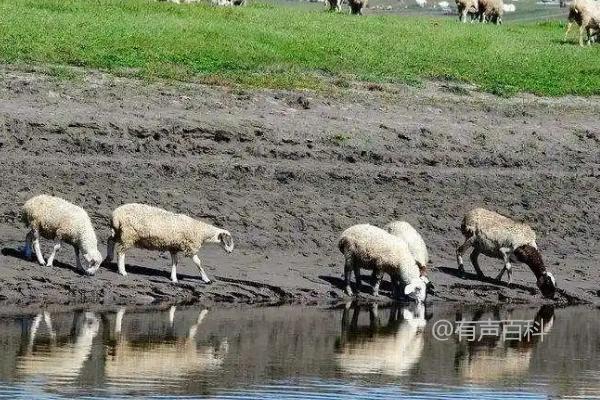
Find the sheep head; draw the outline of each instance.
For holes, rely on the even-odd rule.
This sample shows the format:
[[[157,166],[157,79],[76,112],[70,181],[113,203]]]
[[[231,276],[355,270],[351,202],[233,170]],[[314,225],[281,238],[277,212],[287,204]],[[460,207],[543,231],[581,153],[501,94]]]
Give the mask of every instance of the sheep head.
[[[219,233],[218,238],[219,242],[220,242],[222,247],[227,253],[231,253],[233,251],[234,245],[233,240],[231,234],[227,231],[222,231],[224,232]]]

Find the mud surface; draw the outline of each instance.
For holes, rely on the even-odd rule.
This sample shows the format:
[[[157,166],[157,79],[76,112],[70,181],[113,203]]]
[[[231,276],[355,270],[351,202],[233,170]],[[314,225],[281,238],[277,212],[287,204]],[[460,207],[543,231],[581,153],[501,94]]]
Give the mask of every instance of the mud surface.
[[[337,237],[344,228],[363,221],[382,225],[393,219],[406,219],[420,230],[429,246],[434,269],[430,273],[438,292],[433,301],[480,302],[543,302],[528,268],[515,265],[515,288],[510,288],[491,279],[479,280],[473,275],[461,280],[455,273],[454,249],[462,238],[458,229],[462,215],[472,207],[482,206],[524,219],[536,229],[540,248],[561,289],[557,303],[584,302],[600,303],[600,216],[597,209],[600,198],[600,103],[595,99],[544,99],[531,96],[503,99],[443,84],[430,84],[423,88],[356,85],[328,95],[279,91],[254,91],[187,84],[150,83],[93,73],[78,81],[59,80],[34,71],[26,73],[3,68],[0,89],[0,185],[2,192],[0,199],[0,302],[16,305],[60,303],[146,303],[155,301],[188,302],[320,302],[341,299],[342,258],[337,249]],[[169,256],[136,250],[127,255],[129,277],[118,276],[115,264],[101,269],[94,279],[75,271],[72,248],[63,246],[54,268],[41,267],[18,256],[26,231],[19,219],[20,205],[38,192],[59,195],[88,209],[103,244],[108,236],[108,216],[114,207],[127,202],[143,202],[186,213],[231,230],[237,247],[231,256],[208,246],[200,253],[213,284],[203,285],[191,260],[181,260],[179,285],[169,281]],[[487,276],[494,277],[502,267],[500,260],[480,259]],[[43,241],[45,255],[51,243]]]

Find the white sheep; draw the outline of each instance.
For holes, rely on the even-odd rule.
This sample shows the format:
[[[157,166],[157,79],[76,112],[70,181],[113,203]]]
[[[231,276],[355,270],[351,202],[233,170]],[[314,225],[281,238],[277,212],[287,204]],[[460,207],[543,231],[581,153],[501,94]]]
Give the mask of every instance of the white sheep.
[[[429,262],[429,256],[425,242],[421,236],[408,222],[402,221],[393,221],[384,226],[383,229],[389,233],[405,241],[407,244],[412,255],[419,266],[422,275],[426,275],[426,269]]]
[[[379,288],[384,273],[389,273],[394,290],[394,295],[398,296],[398,280],[405,284],[404,294],[420,302],[425,300],[427,293],[427,279],[421,276],[418,266],[406,243],[382,229],[368,224],[359,224],[346,229],[341,235],[338,246],[345,258],[344,274],[345,278],[345,290],[348,295],[352,295],[350,284],[350,275],[353,270],[357,289],[361,286],[360,269],[377,270],[376,282],[373,288],[373,295],[378,296]]]
[[[506,12],[515,12],[516,10],[516,6],[513,4],[504,4],[503,7],[503,11]]]
[[[472,23],[474,21],[475,17],[478,13],[478,0],[456,0],[457,7],[459,16],[459,20],[466,24],[467,20],[467,16],[470,15]]]
[[[571,3],[568,18],[568,24],[565,36],[565,41],[567,40],[568,34],[572,27],[573,23],[577,23],[580,27],[579,34],[579,42],[580,46],[583,46],[583,35],[585,31],[587,34],[587,44],[590,45],[593,37],[600,29],[600,6],[595,1],[587,0],[576,0]]]
[[[503,0],[478,0],[478,13],[480,22],[485,22],[489,21],[495,24],[501,24],[504,10],[503,4]]]
[[[51,267],[57,252],[61,246],[61,241],[70,244],[74,247],[77,267],[83,270],[90,275],[95,274],[102,262],[102,256],[97,247],[97,238],[89,216],[84,209],[61,198],[45,195],[39,195],[27,200],[22,209],[21,220],[31,229],[27,235],[24,250],[24,256],[29,259],[32,254],[32,244],[39,264]],[[40,236],[55,241],[54,247],[47,261],[44,261],[39,242]],[[80,251],[87,263],[87,268],[83,268],[80,259]]]
[[[521,262],[527,264],[536,277],[538,286],[545,297],[553,298],[556,288],[555,278],[545,267],[540,253],[537,248],[535,232],[526,224],[516,222],[495,212],[486,210],[482,208],[476,208],[465,215],[461,227],[461,231],[467,240],[457,249],[457,260],[460,272],[464,275],[464,268],[462,256],[468,248],[473,247],[474,249],[470,257],[472,264],[479,276],[484,276],[478,264],[479,254],[504,260],[504,267],[496,278],[500,281],[505,271],[507,271],[509,286],[512,282],[512,270],[511,262]]]
[[[108,242],[107,261],[112,261],[114,255],[115,247],[118,257],[118,270],[121,275],[126,276],[125,263],[125,251],[133,247],[150,250],[169,251],[172,259],[171,280],[176,283],[177,253],[182,252],[193,260],[199,271],[203,282],[207,284],[211,282],[204,270],[197,254],[203,243],[219,243],[227,253],[232,253],[234,246],[231,235],[228,231],[194,219],[188,216],[167,211],[159,208],[137,203],[131,203],[119,207],[113,211],[111,221],[112,232]]]

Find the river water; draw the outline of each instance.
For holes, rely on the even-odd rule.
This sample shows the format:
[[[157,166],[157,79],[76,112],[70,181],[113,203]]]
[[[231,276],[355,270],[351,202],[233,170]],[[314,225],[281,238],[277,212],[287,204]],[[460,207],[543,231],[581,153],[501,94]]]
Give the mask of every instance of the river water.
[[[351,304],[332,308],[290,306],[223,308],[181,307],[156,310],[115,309],[107,311],[82,310],[60,313],[39,312],[26,315],[0,314],[0,398],[14,399],[109,398],[308,399],[385,399],[390,398],[441,399],[451,398],[494,399],[600,398],[600,310],[591,308],[522,308],[476,309],[356,306]]]

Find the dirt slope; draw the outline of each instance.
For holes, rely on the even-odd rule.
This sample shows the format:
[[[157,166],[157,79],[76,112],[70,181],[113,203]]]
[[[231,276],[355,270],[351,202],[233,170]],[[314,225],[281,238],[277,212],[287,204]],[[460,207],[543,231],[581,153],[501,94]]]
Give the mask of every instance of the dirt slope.
[[[464,211],[481,205],[524,219],[535,227],[547,264],[564,290],[557,301],[564,303],[580,299],[600,304],[600,217],[597,209],[600,196],[600,103],[595,99],[542,99],[531,96],[503,99],[437,83],[420,88],[357,85],[328,95],[277,91],[254,91],[185,84],[148,83],[94,73],[75,81],[57,80],[36,72],[26,73],[4,68],[0,90],[0,186],[4,190],[0,198],[0,301],[7,303],[142,303],[158,300],[181,301],[326,301],[340,298],[342,259],[336,244],[338,234],[347,226],[361,222],[383,224],[393,219],[407,219],[421,231],[429,246],[434,268],[431,275],[439,292],[434,300],[540,302],[531,272],[524,266],[515,267],[516,288],[510,289],[491,280],[461,279],[455,276],[454,249],[461,239],[458,229]],[[202,285],[190,260],[182,261],[180,285],[169,283],[168,256],[134,250],[128,258],[129,278],[118,276],[114,264],[91,279],[74,271],[72,250],[65,245],[59,254],[57,267],[50,269],[19,259],[18,252],[26,232],[19,220],[19,208],[28,197],[40,193],[58,194],[88,209],[103,244],[108,234],[108,216],[113,208],[125,202],[143,202],[190,214],[231,230],[237,250],[229,257],[217,248],[205,248],[201,255],[215,284]],[[499,260],[481,259],[482,268],[494,277],[502,266]]]

